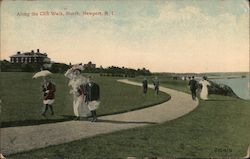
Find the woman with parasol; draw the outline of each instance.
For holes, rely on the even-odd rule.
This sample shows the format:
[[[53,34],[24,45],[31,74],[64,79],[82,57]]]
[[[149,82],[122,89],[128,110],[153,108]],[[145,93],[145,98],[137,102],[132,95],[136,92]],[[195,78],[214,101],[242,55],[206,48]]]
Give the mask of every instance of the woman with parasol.
[[[91,115],[90,111],[88,108],[87,104],[85,103],[84,86],[87,82],[87,79],[83,76],[81,75],[81,71],[85,70],[84,69],[82,65],[75,65],[67,71],[64,75],[70,79],[68,86],[70,86],[71,87],[70,94],[73,94],[73,110],[76,117],[76,120],[78,120],[82,117],[87,117]]]

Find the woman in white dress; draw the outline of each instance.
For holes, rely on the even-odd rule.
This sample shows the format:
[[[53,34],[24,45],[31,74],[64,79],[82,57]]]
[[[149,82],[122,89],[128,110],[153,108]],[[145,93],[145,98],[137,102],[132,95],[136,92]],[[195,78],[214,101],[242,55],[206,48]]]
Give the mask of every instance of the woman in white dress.
[[[75,116],[79,119],[82,117],[87,117],[91,115],[91,113],[89,109],[88,108],[87,103],[85,103],[85,98],[82,87],[87,83],[87,79],[79,73],[84,69],[82,65],[75,65],[66,72],[65,75],[67,77],[70,79],[68,86],[71,87],[70,94],[73,94],[73,109]]]
[[[204,100],[207,100],[208,98],[208,86],[210,86],[210,83],[207,81],[205,75],[202,80],[198,82],[202,85],[202,89],[200,93],[200,98]]]

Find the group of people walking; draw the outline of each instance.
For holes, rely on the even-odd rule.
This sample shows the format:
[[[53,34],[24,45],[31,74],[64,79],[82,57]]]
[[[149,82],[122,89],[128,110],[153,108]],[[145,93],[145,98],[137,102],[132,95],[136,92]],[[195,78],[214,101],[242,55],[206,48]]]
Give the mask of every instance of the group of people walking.
[[[91,80],[91,76],[85,77],[80,73],[84,69],[82,65],[75,65],[67,71],[64,75],[70,79],[68,85],[71,88],[69,93],[73,95],[73,110],[77,120],[78,120],[92,116],[92,122],[97,122],[97,117],[96,110],[100,104],[100,89],[99,85],[95,83]],[[50,109],[52,115],[54,115],[54,111],[52,105],[55,100],[55,96],[56,86],[51,81],[49,76],[44,77],[44,82],[42,86],[43,96],[43,100],[44,108],[41,115],[46,116],[47,109]],[[200,85],[202,87],[200,93],[200,98],[204,100],[208,100],[208,87],[211,84],[207,80],[205,76],[199,82],[195,80],[193,75],[192,79],[188,83],[192,96],[192,100],[196,100],[197,96],[197,91]],[[154,77],[153,83],[156,96],[159,94],[159,87],[160,83],[158,77]],[[146,96],[148,88],[148,81],[145,77],[142,82],[143,92]]]
[[[68,86],[71,88],[69,93],[73,95],[73,110],[76,117],[76,120],[78,120],[92,116],[92,122],[96,122],[97,121],[97,117],[96,110],[99,106],[100,104],[100,89],[99,85],[93,82],[91,78],[91,76],[85,77],[81,75],[81,71],[84,69],[82,65],[76,65],[71,68],[65,73],[65,76],[70,79]],[[55,90],[55,86],[56,85],[51,82],[49,77],[45,77],[43,87],[44,97],[43,101],[44,105],[44,109],[42,113],[44,117],[49,107],[51,111],[51,115],[55,114],[54,113],[52,105],[55,99],[55,95],[54,95],[56,88]]]
[[[190,80],[188,84],[191,92],[192,98],[194,100],[196,100],[197,95],[197,91],[199,88],[199,86],[201,86],[200,97],[201,99],[206,100],[208,99],[208,86],[212,85],[207,81],[207,79],[205,75],[199,82],[195,80],[194,75]],[[153,81],[155,93],[158,94],[159,92],[159,80],[156,76],[155,79]],[[145,77],[142,82],[143,89],[143,93],[146,94],[148,89],[148,81]]]
[[[194,75],[191,80],[190,80],[188,84],[191,92],[192,98],[194,100],[196,100],[197,94],[196,96],[197,92],[197,91],[199,87],[199,85],[202,87],[200,93],[200,98],[204,100],[207,100],[208,98],[208,86],[212,85],[207,81],[207,79],[205,75],[202,80],[199,81],[199,82],[194,79]]]
[[[158,77],[154,77],[156,78],[153,80],[153,83],[156,96],[157,95],[159,94],[159,85],[160,85]],[[144,78],[142,82],[143,92],[145,94],[147,94],[148,86],[148,82],[146,78]]]

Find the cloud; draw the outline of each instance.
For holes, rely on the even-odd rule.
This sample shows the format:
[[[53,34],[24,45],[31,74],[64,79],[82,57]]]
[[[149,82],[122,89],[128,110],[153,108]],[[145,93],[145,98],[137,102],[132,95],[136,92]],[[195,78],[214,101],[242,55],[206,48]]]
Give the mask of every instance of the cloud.
[[[105,6],[95,6],[88,0],[88,4],[84,2],[75,4],[71,3],[71,6],[66,4],[62,5],[57,4],[57,10],[63,9],[66,5],[68,10],[87,10],[91,11],[96,10],[114,9],[116,15],[111,17],[68,17],[64,18],[52,17],[46,17],[28,18],[22,17],[17,18],[14,14],[17,10],[5,11],[3,15],[7,19],[3,25],[0,26],[4,28],[4,37],[8,37],[4,42],[2,49],[5,53],[4,58],[8,58],[9,55],[18,50],[23,51],[39,48],[49,53],[49,55],[54,61],[69,62],[75,63],[92,61],[100,65],[107,66],[112,65],[136,67],[146,67],[154,71],[168,71],[179,72],[192,71],[197,72],[223,70],[227,71],[248,70],[249,22],[249,16],[247,12],[237,15],[230,12],[221,12],[215,15],[205,13],[203,8],[196,5],[189,4],[181,6],[176,1],[158,1],[156,4],[150,0],[145,3],[135,2],[141,5],[133,5],[129,2],[121,4],[113,2],[109,7]],[[30,6],[30,10],[39,8],[43,10],[49,10],[54,4],[48,7],[46,4],[34,7]]]
[[[161,8],[160,15],[158,20],[160,21],[164,21],[168,23],[177,22],[184,22],[198,17],[201,16],[201,10],[199,8],[192,6],[187,6],[183,8],[179,9],[176,8],[175,5],[168,3],[167,5]]]

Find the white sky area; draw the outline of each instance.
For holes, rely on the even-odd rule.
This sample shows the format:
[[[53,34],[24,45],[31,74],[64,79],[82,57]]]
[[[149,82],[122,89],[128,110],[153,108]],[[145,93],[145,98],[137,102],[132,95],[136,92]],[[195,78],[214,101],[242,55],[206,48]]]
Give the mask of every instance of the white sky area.
[[[249,3],[245,0],[216,0],[150,1],[144,0],[135,2],[131,0],[117,1],[108,0],[100,1],[89,1],[51,0],[39,1],[41,0],[18,1],[4,0],[1,4],[1,59],[7,59],[18,51],[25,52],[38,49],[42,52],[46,52],[51,59],[56,62],[70,63],[86,63],[90,61],[104,67],[111,66],[130,67],[135,69],[145,67],[153,72],[226,72],[249,71]],[[64,13],[69,11],[82,13],[84,11],[90,12],[103,11],[113,12],[114,16],[17,16],[18,13],[44,12],[45,11],[60,11]]]

